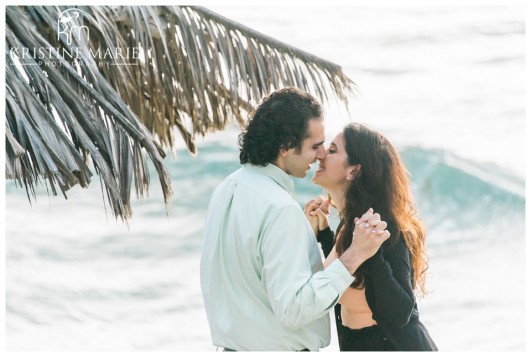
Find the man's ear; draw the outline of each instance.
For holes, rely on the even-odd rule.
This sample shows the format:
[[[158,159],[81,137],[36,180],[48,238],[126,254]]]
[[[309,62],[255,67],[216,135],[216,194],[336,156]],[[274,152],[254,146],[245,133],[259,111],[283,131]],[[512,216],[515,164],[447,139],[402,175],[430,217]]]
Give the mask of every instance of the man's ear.
[[[288,154],[288,150],[284,148],[280,148],[279,151],[279,155],[283,157],[286,157]]]

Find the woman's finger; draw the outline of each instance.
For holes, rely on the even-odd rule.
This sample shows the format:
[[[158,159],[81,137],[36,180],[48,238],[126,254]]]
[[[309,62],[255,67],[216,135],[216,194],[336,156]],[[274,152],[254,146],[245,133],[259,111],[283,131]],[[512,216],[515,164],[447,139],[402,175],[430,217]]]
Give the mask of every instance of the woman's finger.
[[[310,211],[311,216],[312,215],[316,215],[316,211],[320,210],[319,209],[319,205],[318,204],[314,204],[309,207]]]
[[[368,221],[372,216],[372,207],[371,209],[361,216],[361,217],[356,224],[360,224],[363,223],[368,222]]]
[[[384,221],[379,221],[379,223],[374,226],[373,230],[382,230],[382,231],[386,229],[387,227],[387,223]]]
[[[381,217],[379,213],[374,213],[370,219],[370,221],[380,221],[381,219]]]
[[[314,211],[319,218],[319,219],[323,220],[321,219],[327,219],[326,213],[321,210],[322,209],[318,209]]]
[[[317,209],[318,209],[318,205],[316,204],[310,204],[305,207],[304,211],[306,215],[310,215],[311,213]]]
[[[306,203],[305,208],[309,206],[311,204],[315,202],[315,198],[313,199],[312,199]]]
[[[369,226],[373,227],[377,227],[379,225],[383,222],[386,222],[384,221],[379,220],[381,219],[376,219],[372,220],[372,219],[368,222],[366,222],[370,225]],[[386,227],[382,228],[385,229],[385,228]]]
[[[386,240],[390,237],[390,232],[387,230],[383,231],[382,232],[384,233],[380,234],[377,233],[379,237],[377,238],[382,241],[382,242]]]
[[[320,206],[319,207],[325,214],[329,214],[330,211],[329,206],[330,208],[330,203],[328,199],[323,199],[323,200]]]

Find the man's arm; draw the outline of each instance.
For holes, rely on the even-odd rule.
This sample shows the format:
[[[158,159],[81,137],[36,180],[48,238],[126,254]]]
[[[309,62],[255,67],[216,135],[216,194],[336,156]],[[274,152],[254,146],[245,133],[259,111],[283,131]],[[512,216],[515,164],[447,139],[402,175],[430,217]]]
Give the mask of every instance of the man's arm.
[[[347,269],[340,263],[323,271],[317,244],[304,215],[300,208],[294,205],[280,209],[272,215],[260,238],[259,252],[262,263],[261,279],[266,288],[270,303],[275,315],[287,328],[295,330],[325,315],[338,300],[340,296],[353,280]]]
[[[383,240],[378,236],[378,241],[364,230],[360,231],[357,238],[352,241],[357,243],[345,251],[343,255],[324,270],[316,272],[316,267],[322,267],[315,240],[302,211],[297,206],[288,206],[273,213],[260,239],[259,252],[262,263],[261,279],[265,285],[271,305],[276,316],[287,328],[297,329],[325,315],[337,302],[340,296],[353,281],[352,273],[368,258],[375,253]],[[309,256],[316,253],[314,257]]]

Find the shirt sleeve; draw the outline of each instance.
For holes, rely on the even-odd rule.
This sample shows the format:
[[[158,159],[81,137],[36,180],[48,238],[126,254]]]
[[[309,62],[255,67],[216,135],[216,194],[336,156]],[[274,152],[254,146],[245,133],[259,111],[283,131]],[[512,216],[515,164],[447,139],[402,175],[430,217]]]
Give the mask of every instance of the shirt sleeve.
[[[337,302],[340,296],[353,281],[353,278],[343,264],[337,260],[324,270],[316,242],[308,223],[300,207],[290,206],[280,209],[274,213],[261,235],[260,242],[260,252],[262,263],[261,279],[267,291],[268,298],[275,316],[289,329],[295,330],[325,315]]]
[[[411,260],[409,251],[402,236],[396,242],[380,247],[376,254],[367,261],[368,267],[367,273],[371,278],[371,283],[374,290],[374,294],[376,307],[379,316],[392,326],[398,328],[402,327],[408,323],[415,305],[415,299],[412,287],[412,277]]]
[[[334,246],[335,242],[334,232],[329,228],[331,227],[327,227],[324,229],[319,231],[317,235],[317,240],[321,245],[322,250],[325,257],[329,255],[331,251]]]

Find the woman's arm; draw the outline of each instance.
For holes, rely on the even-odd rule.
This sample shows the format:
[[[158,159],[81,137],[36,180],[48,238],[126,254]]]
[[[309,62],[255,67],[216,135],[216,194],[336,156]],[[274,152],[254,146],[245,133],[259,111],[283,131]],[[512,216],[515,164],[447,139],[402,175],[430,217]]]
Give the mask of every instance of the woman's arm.
[[[332,250],[331,251],[325,259],[323,263],[323,265],[325,269],[335,261],[338,257],[337,253],[335,249],[335,245],[334,245]]]
[[[331,227],[327,227],[322,230],[320,230],[317,234],[317,240],[321,245],[322,250],[325,257],[329,255],[331,251],[334,246],[335,242],[334,232],[329,228]]]
[[[398,328],[402,327],[408,323],[415,304],[415,298],[412,286],[412,278],[411,259],[409,251],[402,236],[397,241],[380,248],[378,252],[370,259],[367,262],[368,267],[367,274],[370,278],[370,283],[374,293],[374,298],[377,312],[376,317],[380,317],[392,326]]]

